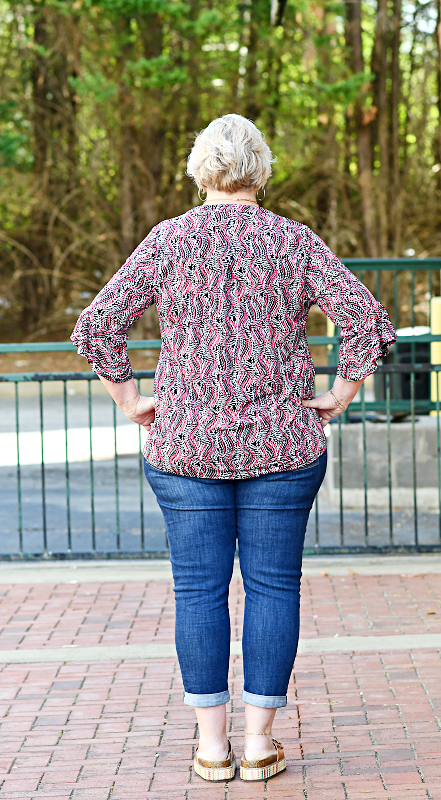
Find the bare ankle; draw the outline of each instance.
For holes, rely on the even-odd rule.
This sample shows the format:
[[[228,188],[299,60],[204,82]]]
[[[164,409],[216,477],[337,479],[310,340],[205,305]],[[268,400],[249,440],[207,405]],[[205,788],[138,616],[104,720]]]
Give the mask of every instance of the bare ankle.
[[[225,760],[227,757],[229,749],[229,743],[225,732],[225,735],[209,736],[210,735],[200,736],[198,754],[200,758],[213,761],[220,760]]]
[[[266,757],[274,751],[274,747],[272,743],[272,733],[264,734],[257,734],[247,733],[245,736],[245,751],[244,755],[246,760],[251,761]]]

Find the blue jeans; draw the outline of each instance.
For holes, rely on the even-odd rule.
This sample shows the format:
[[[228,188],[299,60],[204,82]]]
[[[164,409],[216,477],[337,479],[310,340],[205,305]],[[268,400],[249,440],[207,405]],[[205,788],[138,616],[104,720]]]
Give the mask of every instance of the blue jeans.
[[[325,474],[327,456],[325,451],[315,463],[305,468],[238,480],[190,478],[163,472],[144,462],[145,474],[164,516],[169,543],[176,601],[176,647],[184,685],[184,703],[198,707],[216,706],[229,701],[228,676],[230,648],[230,627],[228,596],[237,540],[240,566],[246,595],[242,646],[244,677],[243,701],[256,706],[274,708],[285,706],[287,689],[298,646],[300,582],[303,544],[309,513]]]

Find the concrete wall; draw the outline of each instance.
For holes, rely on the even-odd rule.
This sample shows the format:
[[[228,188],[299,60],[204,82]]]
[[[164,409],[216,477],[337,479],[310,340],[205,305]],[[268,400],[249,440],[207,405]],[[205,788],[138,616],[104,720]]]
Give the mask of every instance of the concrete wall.
[[[422,510],[438,510],[438,460],[437,419],[433,417],[419,417],[415,424],[416,478],[418,508]],[[394,508],[412,508],[414,504],[412,450],[412,427],[410,422],[391,423],[391,462],[392,500]],[[373,508],[387,509],[389,505],[387,427],[385,423],[367,423],[366,429],[368,505]],[[345,507],[360,508],[364,506],[363,459],[363,432],[361,423],[342,425],[342,456],[343,498]],[[328,426],[330,433],[328,437],[328,467],[325,483],[331,505],[338,507],[339,501],[338,426],[334,424]]]

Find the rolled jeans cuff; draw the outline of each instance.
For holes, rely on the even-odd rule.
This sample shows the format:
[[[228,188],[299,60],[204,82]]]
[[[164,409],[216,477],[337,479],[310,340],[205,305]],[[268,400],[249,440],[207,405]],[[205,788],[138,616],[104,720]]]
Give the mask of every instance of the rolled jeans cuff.
[[[242,691],[242,700],[247,703],[262,708],[275,708],[273,709],[284,707],[287,705],[287,696],[269,696],[253,694],[244,690]]]
[[[224,691],[210,694],[195,694],[184,692],[184,704],[186,704],[195,707],[213,707],[227,703],[230,699],[229,689]]]

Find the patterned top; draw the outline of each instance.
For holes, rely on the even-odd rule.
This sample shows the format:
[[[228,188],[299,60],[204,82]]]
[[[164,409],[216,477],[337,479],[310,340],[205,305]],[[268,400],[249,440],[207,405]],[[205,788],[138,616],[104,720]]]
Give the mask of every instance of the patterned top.
[[[300,400],[313,394],[314,368],[307,343],[305,327],[310,306],[316,303],[342,331],[338,374],[345,380],[360,380],[375,371],[377,359],[382,358],[396,337],[385,309],[308,227],[259,207],[226,203],[200,206],[156,226],[80,316],[71,338],[96,372],[113,382],[125,382],[133,376],[126,348],[128,328],[155,302],[160,320],[162,347],[154,381],[155,418],[143,452],[149,464],[163,471],[192,477],[238,479],[304,467],[318,459],[327,446],[317,410],[305,408]]]

